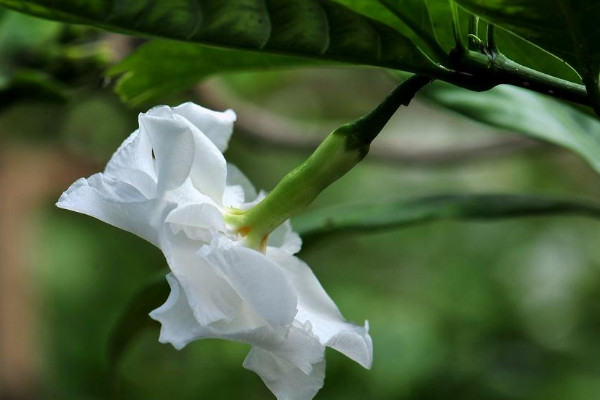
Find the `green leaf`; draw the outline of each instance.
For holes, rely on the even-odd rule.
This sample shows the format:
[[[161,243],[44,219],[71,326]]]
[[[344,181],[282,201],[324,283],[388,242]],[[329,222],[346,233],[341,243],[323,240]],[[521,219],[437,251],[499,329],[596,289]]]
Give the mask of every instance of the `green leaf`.
[[[157,325],[148,315],[148,313],[163,304],[169,296],[170,290],[169,286],[163,274],[160,278],[155,279],[147,286],[134,296],[124,310],[119,319],[112,332],[109,345],[109,360],[114,372],[114,369],[123,355],[130,343],[145,329]]]
[[[441,82],[437,82],[421,91],[422,95],[446,108],[459,113],[480,122],[555,144],[566,148],[583,157],[594,170],[600,173],[600,121],[585,113],[555,99],[516,87],[504,85],[485,92],[476,93],[467,91]]]
[[[395,229],[439,219],[452,218],[474,220],[489,220],[516,217],[554,215],[561,214],[579,214],[600,218],[600,204],[581,201],[529,195],[495,194],[460,194],[456,195],[441,195],[376,203],[335,206],[323,208],[299,215],[292,220],[293,228],[304,238],[312,238],[334,233],[376,231]]]
[[[399,30],[404,34],[410,34],[408,31],[404,30],[404,26],[399,24],[401,22],[391,11],[378,1],[350,0],[333,0],[336,2],[360,14],[385,24]]]
[[[431,71],[435,67],[411,41],[387,25],[366,17],[330,0],[261,0],[175,0],[171,1],[131,0],[110,1],[106,0],[0,0],[0,4],[24,12],[51,19],[94,26],[109,30],[141,36],[172,39],[218,46],[317,58],[351,63],[373,65],[419,72]]]
[[[579,72],[588,90],[597,101],[596,109],[600,108],[600,102],[598,82],[600,69],[600,31],[597,26],[600,19],[600,0],[456,0],[462,5],[472,12],[484,18],[490,22],[506,29],[532,42],[569,63]]]
[[[509,59],[533,69],[568,81],[577,83],[581,82],[581,78],[573,68],[557,57],[535,45],[501,28],[497,28],[495,35],[497,44],[500,51]]]
[[[375,1],[353,0],[334,0],[346,6],[352,10],[393,27],[409,38],[434,60],[441,62],[447,59],[448,53],[455,45],[452,24],[452,18],[449,0],[379,0]]]
[[[187,89],[202,80],[214,74],[219,74],[244,70],[262,70],[287,67],[319,64],[318,61],[303,58],[215,48],[179,42],[156,40],[144,44],[129,56],[113,67],[107,73],[110,77],[122,74],[115,89],[123,100],[135,106],[175,92]]]
[[[452,12],[449,0],[377,0],[383,4],[391,11],[412,30],[416,36],[413,40],[423,43],[424,47],[428,49],[428,53],[437,61],[443,61],[448,59],[449,51],[457,44],[454,42]],[[468,32],[466,30],[463,33],[465,36]]]

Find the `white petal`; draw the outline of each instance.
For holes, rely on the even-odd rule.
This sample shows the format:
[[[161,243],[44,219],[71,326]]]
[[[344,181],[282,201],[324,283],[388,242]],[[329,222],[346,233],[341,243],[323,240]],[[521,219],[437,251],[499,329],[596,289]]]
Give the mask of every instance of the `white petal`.
[[[181,234],[175,235],[167,230],[166,235],[168,239],[162,248],[170,268],[182,286],[191,308],[194,316],[200,325],[205,326],[221,321],[230,321],[237,315],[242,302],[240,298],[227,281],[218,275],[204,258],[197,254],[201,244]]]
[[[139,130],[136,130],[123,142],[108,162],[104,172],[106,175],[114,177],[137,188],[145,197],[150,198],[153,196],[156,190],[156,175],[154,169],[154,162],[152,158],[152,147],[149,138],[145,135],[141,135]]]
[[[190,203],[175,209],[167,216],[165,222],[170,224],[174,234],[177,233],[182,229],[190,239],[201,240],[209,244],[215,231],[225,232],[226,228],[224,220],[220,211],[212,205],[205,203]]]
[[[195,153],[194,162],[190,176],[195,187],[199,190],[212,198],[217,204],[222,204],[223,195],[225,190],[227,169],[225,159],[222,154],[212,142],[196,128],[192,127],[191,129],[194,134],[195,146]]]
[[[166,193],[164,198],[180,206],[195,203],[209,204],[216,208],[220,208],[219,204],[213,201],[212,198],[202,193],[195,187],[190,178],[188,178],[182,185],[177,188]]]
[[[274,354],[288,365],[307,374],[311,373],[314,365],[323,361],[325,348],[319,341],[317,337],[311,332],[309,324],[305,325],[295,322],[293,325],[286,328],[279,327],[273,328],[267,325],[260,326],[253,328],[240,329],[226,333],[215,331],[212,326],[207,328],[207,332],[212,331],[209,337],[220,338],[251,344],[255,348],[259,348]]]
[[[325,347],[320,343],[319,338],[314,335],[310,323],[304,324],[295,322],[287,334],[284,340],[273,340],[267,344],[257,343],[256,341],[248,343],[255,344],[259,347],[272,353],[281,359],[286,361],[306,374],[310,374],[315,364],[319,363],[324,360]]]
[[[323,385],[325,374],[325,360],[315,364],[308,375],[286,360],[279,357],[276,354],[258,347],[253,347],[244,362],[244,367],[257,373],[262,379],[268,388],[274,393],[278,400],[312,400]]]
[[[300,251],[302,245],[302,241],[300,237],[297,233],[292,230],[291,222],[287,220],[270,234],[268,240],[268,246],[274,247],[278,248],[287,253],[291,255],[295,254]]]
[[[228,281],[242,299],[256,311],[264,320],[273,325],[286,325],[292,322],[296,313],[296,293],[280,267],[258,251],[243,247],[223,237],[215,238],[211,245],[203,247],[200,253],[208,261],[215,271]]]
[[[226,162],[221,152],[208,137],[187,119],[173,112],[172,108],[165,106],[153,108],[145,114],[140,115],[140,127],[149,134],[155,152],[158,178],[159,192],[162,193],[167,190],[173,189],[182,184],[189,175],[195,187],[203,193],[209,196],[216,202],[221,204],[225,188],[226,176]]]
[[[152,108],[148,113],[138,115],[141,134],[149,137],[155,157],[155,162],[158,184],[157,195],[161,196],[167,191],[181,186],[190,174],[194,159],[194,138],[185,121],[176,119],[169,113],[169,108],[165,106]]]
[[[171,343],[176,349],[180,350],[189,343],[203,336],[203,329],[196,320],[190,307],[186,296],[178,281],[173,274],[168,274],[166,278],[169,284],[171,291],[168,298],[164,304],[150,313],[150,317],[161,323],[161,328],[159,340],[162,343]]]
[[[151,317],[162,324],[159,342],[164,343],[171,343],[178,351],[194,340],[206,338],[218,338],[249,343],[269,343],[283,340],[287,331],[278,331],[264,325],[264,321],[257,318],[253,321],[246,311],[248,311],[241,302],[236,315],[231,319],[222,319],[206,325],[201,325],[196,318],[189,299],[179,281],[171,272],[166,276],[171,289],[169,297],[164,304],[150,313]],[[263,325],[255,323],[260,321]]]
[[[227,185],[225,188],[222,203],[224,207],[235,208],[242,208],[244,201],[244,191],[242,187],[238,185],[232,186]]]
[[[253,207],[261,202],[266,197],[268,193],[266,191],[262,190],[261,190],[253,201],[249,202],[245,202],[240,208],[244,210],[251,209],[249,208]]]
[[[361,327],[347,322],[343,317],[335,304],[324,290],[311,270],[304,262],[280,249],[274,248],[268,248],[267,256],[279,264],[286,272],[288,278],[298,293],[298,313],[295,319],[303,323],[310,322],[312,326],[312,331],[320,340],[324,344],[339,351],[360,364],[366,368],[370,368],[372,361],[372,341],[368,333],[368,325]]]
[[[311,332],[309,323],[305,326],[295,323],[286,334],[282,335],[279,329],[274,329],[268,326],[262,326],[255,328],[243,328],[223,333],[218,330],[214,324],[204,327],[196,321],[185,293],[175,277],[171,273],[166,277],[172,290],[166,302],[160,307],[150,313],[151,317],[162,324],[159,341],[163,343],[170,343],[179,350],[193,340],[204,338],[219,338],[247,343],[253,346],[244,363],[245,367],[259,374],[264,381],[280,400],[308,400],[313,398],[316,393],[323,385],[325,364],[324,357],[324,347]]]
[[[365,368],[370,369],[373,361],[373,346],[371,336],[368,334],[369,328],[368,322],[366,320],[364,326],[360,327],[346,322],[344,327],[338,327],[339,331],[326,342],[325,345],[338,351],[355,361]]]
[[[187,102],[173,108],[173,112],[189,120],[192,124],[206,135],[217,147],[221,152],[225,151],[233,130],[233,124],[236,119],[236,113],[232,110],[228,110],[221,112],[210,110],[190,102]]]
[[[243,202],[250,202],[255,200],[257,196],[256,190],[248,178],[233,164],[227,162],[227,171],[226,184],[229,186],[238,186],[243,189],[244,197]]]
[[[174,205],[160,200],[148,200],[133,186],[100,173],[86,179],[82,178],[72,184],[70,188],[62,194],[56,205],[59,207],[89,215],[117,227],[133,233],[159,247],[164,218]]]
[[[150,313],[150,317],[162,323],[160,342],[165,343],[171,343],[179,350],[192,341],[201,338],[218,338],[247,343],[276,354],[282,360],[307,374],[311,372],[314,364],[321,362],[324,357],[324,347],[315,336],[311,333],[309,325],[305,326],[296,323],[293,327],[275,329],[267,325],[256,325],[253,320],[250,324],[244,324],[246,317],[239,313],[240,318],[231,322],[223,321],[205,326],[200,325],[195,317],[187,295],[175,275],[171,273],[166,276],[172,292],[164,304]]]

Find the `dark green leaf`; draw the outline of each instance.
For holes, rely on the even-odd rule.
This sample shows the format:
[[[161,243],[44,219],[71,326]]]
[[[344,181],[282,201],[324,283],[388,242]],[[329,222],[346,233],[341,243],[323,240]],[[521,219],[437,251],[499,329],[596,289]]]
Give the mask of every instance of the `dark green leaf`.
[[[430,71],[435,67],[411,41],[389,26],[354,12],[339,4],[328,0],[243,0],[177,0],[166,2],[147,0],[65,0],[61,1],[43,0],[0,0],[1,4],[20,11],[51,19],[95,26],[105,29],[141,36],[165,38],[226,47],[304,56],[351,63],[374,65],[417,72]]]
[[[116,89],[123,101],[136,105],[149,101],[162,96],[186,89],[213,74],[232,72],[243,70],[262,70],[295,66],[314,65],[319,63],[311,59],[243,51],[231,50],[208,47],[187,43],[157,40],[146,43],[139,48],[131,55],[123,60],[108,71],[109,76],[123,74],[119,80]]]
[[[415,36],[413,40],[423,43],[429,54],[438,61],[442,61],[448,58],[448,53],[455,45],[453,30],[453,21],[450,0],[377,0],[387,7],[414,32]],[[465,30],[463,34],[469,33]]]
[[[109,344],[109,360],[112,367],[115,368],[128,346],[137,336],[140,332],[149,327],[158,325],[148,316],[150,312],[165,302],[169,295],[170,291],[168,283],[162,275],[160,279],[156,279],[150,284],[133,297],[123,312],[112,333],[111,340]]]
[[[548,142],[564,147],[578,154],[588,162],[593,169],[600,173],[600,121],[589,115],[555,99],[523,89],[511,86],[500,86],[486,92],[476,93],[467,91],[441,82],[438,82],[424,89],[421,93],[435,102],[451,110],[481,122]]]
[[[403,25],[394,14],[378,1],[350,0],[333,0],[337,3],[341,4],[350,9],[358,13],[383,23],[389,26],[399,30],[404,34],[410,34],[410,32],[405,30]]]
[[[495,36],[498,47],[503,54],[510,59],[518,63],[538,71],[566,80],[577,83],[581,82],[581,78],[573,68],[557,57],[535,45],[503,29],[497,28]]]
[[[598,76],[600,69],[600,31],[597,26],[600,19],[600,1],[596,0],[456,0],[462,5],[474,13],[483,17],[492,23],[502,27],[536,44],[553,54],[566,61],[577,70],[591,93],[598,92]]]
[[[457,195],[442,195],[381,203],[359,204],[328,207],[298,215],[292,221],[295,230],[304,238],[344,232],[355,232],[376,231],[400,228],[437,219],[453,218],[475,220],[489,220],[514,217],[537,216],[561,214],[577,214],[600,217],[600,205],[588,202],[527,195],[495,194],[461,194]]]

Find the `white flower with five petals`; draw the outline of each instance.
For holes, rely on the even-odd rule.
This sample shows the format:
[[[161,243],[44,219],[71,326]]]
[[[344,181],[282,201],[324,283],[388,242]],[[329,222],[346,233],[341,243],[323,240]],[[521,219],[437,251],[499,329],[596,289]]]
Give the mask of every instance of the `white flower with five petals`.
[[[159,340],[180,349],[190,342],[202,338],[220,338],[248,343],[252,347],[244,362],[245,367],[257,373],[280,400],[311,400],[323,384],[325,369],[324,352],[326,346],[338,350],[368,369],[372,361],[372,344],[367,325],[360,327],[346,322],[309,267],[294,255],[302,243],[287,221],[271,234],[264,253],[244,246],[243,238],[226,224],[224,217],[231,209],[247,209],[259,200],[252,185],[238,169],[225,161],[223,155],[232,132],[236,114],[232,111],[214,112],[188,102],[177,107],[159,106],[139,115],[139,129],[129,136],[109,161],[104,172],[76,181],[59,199],[57,206],[89,215],[144,238],[161,249],[172,272],[166,276],[172,292],[163,305],[149,315],[162,324]]]

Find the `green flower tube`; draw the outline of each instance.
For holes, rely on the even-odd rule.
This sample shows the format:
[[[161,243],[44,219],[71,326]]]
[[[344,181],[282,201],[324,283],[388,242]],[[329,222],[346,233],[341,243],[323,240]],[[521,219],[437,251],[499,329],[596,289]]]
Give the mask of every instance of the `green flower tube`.
[[[389,94],[384,101],[368,114],[354,121],[340,127],[326,137],[309,158],[285,176],[269,194],[257,205],[247,210],[231,210],[225,221],[244,237],[248,247],[264,251],[268,235],[290,217],[305,209],[322,191],[349,171],[367,155],[370,144],[401,105],[408,105],[418,90],[430,82],[430,78],[419,76],[413,76],[402,83]]]

